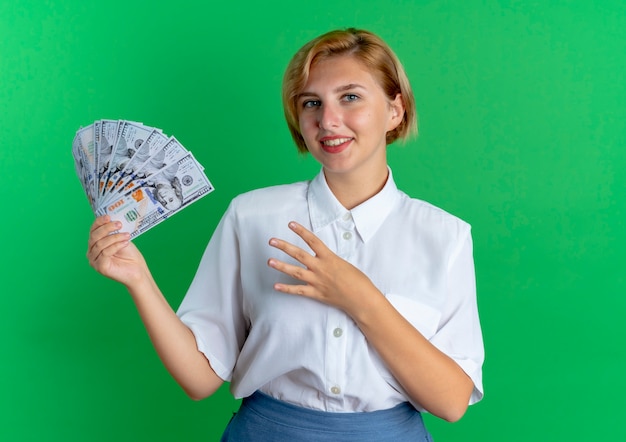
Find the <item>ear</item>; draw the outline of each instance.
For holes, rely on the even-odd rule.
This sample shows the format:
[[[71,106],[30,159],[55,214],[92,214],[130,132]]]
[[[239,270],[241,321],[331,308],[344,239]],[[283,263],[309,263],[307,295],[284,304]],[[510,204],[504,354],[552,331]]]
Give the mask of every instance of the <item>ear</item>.
[[[398,127],[403,120],[405,112],[404,102],[403,101],[402,96],[399,92],[394,99],[394,100],[389,102],[390,112],[390,117],[387,129],[387,131],[391,131]]]

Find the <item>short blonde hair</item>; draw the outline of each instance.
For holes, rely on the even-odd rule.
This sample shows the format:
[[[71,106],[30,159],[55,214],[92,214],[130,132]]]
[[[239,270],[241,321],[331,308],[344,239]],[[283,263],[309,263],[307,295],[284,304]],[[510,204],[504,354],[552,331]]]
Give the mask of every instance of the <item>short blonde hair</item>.
[[[350,55],[354,57],[368,68],[376,79],[390,101],[394,100],[397,94],[401,94],[405,112],[402,122],[394,129],[388,132],[386,136],[386,141],[388,145],[399,139],[403,140],[417,133],[417,119],[414,96],[408,78],[400,61],[391,48],[378,36],[368,31],[351,28],[343,30],[334,30],[317,37],[306,44],[296,53],[289,63],[283,78],[282,97],[284,111],[289,129],[299,151],[304,153],[308,151],[299,126],[299,118],[298,97],[307,82],[311,68],[316,62],[340,55]]]

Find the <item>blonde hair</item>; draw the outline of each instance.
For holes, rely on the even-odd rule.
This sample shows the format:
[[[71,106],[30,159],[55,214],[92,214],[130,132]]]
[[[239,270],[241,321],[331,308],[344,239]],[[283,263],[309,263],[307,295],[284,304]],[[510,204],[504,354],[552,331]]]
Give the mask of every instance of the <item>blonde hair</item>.
[[[397,127],[386,134],[386,141],[388,145],[399,139],[403,140],[417,133],[417,118],[413,93],[408,79],[401,63],[390,47],[378,36],[368,31],[351,28],[343,30],[334,30],[317,37],[306,44],[295,54],[288,65],[283,78],[282,97],[284,111],[289,129],[299,151],[304,153],[308,151],[299,126],[299,118],[298,97],[308,80],[311,68],[316,62],[340,55],[349,55],[354,57],[370,70],[389,100],[393,101],[399,93],[404,105],[405,111],[403,119]]]

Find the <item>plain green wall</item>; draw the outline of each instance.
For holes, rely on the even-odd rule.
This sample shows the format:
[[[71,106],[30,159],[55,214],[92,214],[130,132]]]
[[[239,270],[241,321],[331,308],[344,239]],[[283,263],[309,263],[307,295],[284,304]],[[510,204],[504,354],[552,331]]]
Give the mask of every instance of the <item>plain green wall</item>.
[[[136,240],[174,308],[180,303],[205,245],[232,196],[256,187],[311,178],[319,167],[296,154],[283,120],[279,96],[282,72],[291,54],[305,41],[331,28],[350,26],[369,28],[387,40],[403,60],[416,92],[421,135],[409,144],[390,147],[390,162],[400,187],[412,196],[427,199],[473,224],[479,301],[487,355],[484,371],[486,396],[457,424],[426,418],[437,441],[549,441],[626,440],[623,397],[626,393],[624,340],[626,155],[626,9],[623,1],[405,1],[207,2],[0,0],[0,186],[3,203],[1,252],[0,441],[214,441],[237,406],[225,387],[216,397],[198,403],[188,400],[158,361],[124,288],[94,273],[85,259],[86,241],[92,216],[73,168],[70,143],[78,127],[102,118],[139,120],[177,136],[204,166],[217,191]]]

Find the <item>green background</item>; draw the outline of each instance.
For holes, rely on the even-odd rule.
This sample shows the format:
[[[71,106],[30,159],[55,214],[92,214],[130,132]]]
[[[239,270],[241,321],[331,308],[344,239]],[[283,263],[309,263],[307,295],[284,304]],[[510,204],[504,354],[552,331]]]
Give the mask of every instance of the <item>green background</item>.
[[[484,376],[486,395],[459,423],[449,424],[428,416],[427,423],[437,441],[626,441],[625,408],[624,294],[626,166],[626,9],[624,1],[357,1],[195,2],[0,0],[0,186],[3,203],[0,254],[1,289],[0,441],[118,441],[155,440],[215,441],[237,406],[225,387],[215,397],[197,403],[188,399],[160,365],[125,289],[93,272],[84,257],[92,215],[73,168],[71,142],[77,128],[102,118],[138,120],[176,136],[204,166],[217,191],[136,240],[172,305],[178,307],[209,237],[232,196],[253,188],[311,178],[319,169],[311,159],[298,156],[285,127],[280,101],[281,76],[289,58],[306,40],[335,27],[357,26],[376,31],[398,52],[414,86],[420,119],[420,136],[408,144],[391,146],[389,160],[400,187],[412,196],[425,199],[469,221],[473,226],[479,302],[486,349]]]

